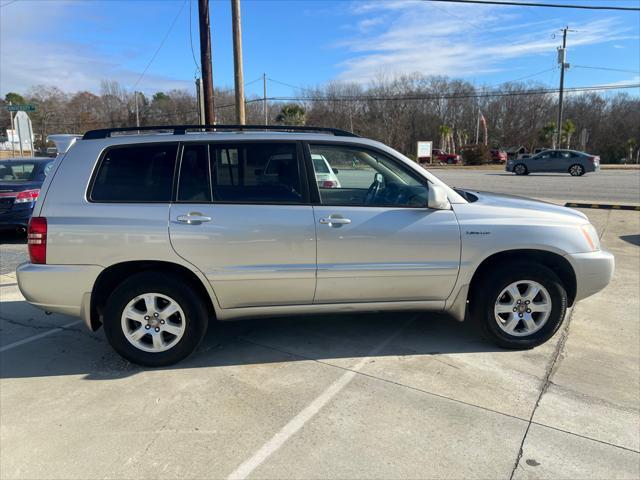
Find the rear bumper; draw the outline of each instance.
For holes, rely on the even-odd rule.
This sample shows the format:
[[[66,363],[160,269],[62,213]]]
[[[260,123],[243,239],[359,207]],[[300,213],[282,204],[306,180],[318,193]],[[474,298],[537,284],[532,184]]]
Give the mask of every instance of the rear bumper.
[[[566,257],[573,267],[577,279],[576,302],[594,294],[605,288],[610,282],[613,276],[615,265],[614,257],[611,253],[604,251],[599,251],[595,252],[566,255]]]
[[[16,209],[15,207],[10,210],[2,213],[0,213],[0,229],[9,229],[19,227],[27,227],[28,223],[33,211],[33,208],[22,208]]]
[[[90,314],[90,302],[92,289],[98,276],[102,271],[103,267],[92,265],[42,265],[27,263],[23,263],[16,270],[19,289],[27,301],[31,304],[46,311],[54,312],[82,318],[87,326],[91,329]]]

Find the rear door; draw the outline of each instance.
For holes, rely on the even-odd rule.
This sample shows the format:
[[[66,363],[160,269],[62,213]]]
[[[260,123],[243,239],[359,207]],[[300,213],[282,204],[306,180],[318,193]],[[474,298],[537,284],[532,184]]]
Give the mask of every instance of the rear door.
[[[460,255],[460,232],[458,223],[453,210],[435,210],[427,208],[428,183],[394,159],[381,152],[356,145],[322,143],[310,145],[310,156],[323,155],[333,168],[338,168],[339,187],[319,188],[320,204],[314,207],[318,239],[317,254],[318,271],[315,303],[445,300],[449,295],[457,278]]]
[[[170,233],[172,244],[177,253],[204,272],[211,283],[222,308],[281,305],[308,304],[312,302],[315,286],[315,269],[316,241],[313,211],[308,200],[308,187],[303,164],[300,159],[301,146],[294,142],[238,142],[234,143],[185,144],[182,150],[176,200],[171,206],[170,219]]]

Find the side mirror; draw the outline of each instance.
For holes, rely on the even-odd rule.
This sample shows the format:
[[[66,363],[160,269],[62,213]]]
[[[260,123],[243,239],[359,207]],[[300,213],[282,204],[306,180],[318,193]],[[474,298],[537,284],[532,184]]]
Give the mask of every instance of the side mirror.
[[[429,184],[428,194],[428,198],[427,207],[432,209],[443,210],[449,210],[451,206],[444,188],[438,185],[433,184]]]
[[[332,168],[334,174],[338,174],[339,172],[339,170],[335,168]]]

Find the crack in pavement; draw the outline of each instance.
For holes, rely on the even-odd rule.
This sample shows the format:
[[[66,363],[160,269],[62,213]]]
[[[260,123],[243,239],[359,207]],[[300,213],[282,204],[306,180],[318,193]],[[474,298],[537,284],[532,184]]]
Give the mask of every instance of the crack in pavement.
[[[552,382],[550,381],[551,376],[554,372],[565,346],[569,334],[569,330],[575,307],[571,309],[565,321],[565,324],[561,332],[561,336],[557,343],[551,358],[545,370],[545,374],[540,392],[540,393],[529,418],[527,426],[520,445],[519,451],[514,463],[509,479],[513,480],[514,475],[518,467],[523,454],[523,449],[530,427],[533,422],[533,418],[543,396],[547,391]]]

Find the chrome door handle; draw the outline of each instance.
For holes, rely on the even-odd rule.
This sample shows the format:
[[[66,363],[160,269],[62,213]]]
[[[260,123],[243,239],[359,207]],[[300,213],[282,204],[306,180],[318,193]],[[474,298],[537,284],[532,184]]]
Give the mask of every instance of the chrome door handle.
[[[319,219],[319,223],[331,226],[332,227],[338,227],[342,225],[350,224],[352,220],[345,218],[333,215],[328,217]]]
[[[186,215],[179,215],[176,220],[181,223],[185,223],[191,225],[198,225],[204,222],[208,222],[212,220],[211,217],[205,216],[197,212],[191,212]]]

